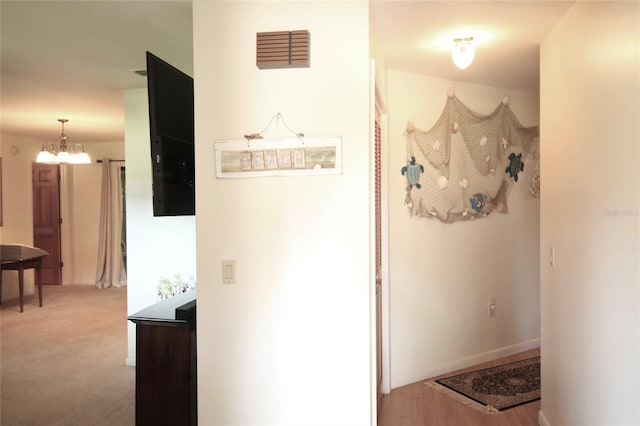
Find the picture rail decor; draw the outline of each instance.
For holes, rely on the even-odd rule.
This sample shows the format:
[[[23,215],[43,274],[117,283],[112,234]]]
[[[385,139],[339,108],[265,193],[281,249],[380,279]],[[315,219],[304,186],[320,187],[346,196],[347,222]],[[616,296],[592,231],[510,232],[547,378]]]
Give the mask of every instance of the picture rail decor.
[[[293,137],[284,139],[264,139],[221,141],[214,143],[216,171],[216,178],[237,178],[267,176],[333,175],[342,173],[341,142],[341,137]]]

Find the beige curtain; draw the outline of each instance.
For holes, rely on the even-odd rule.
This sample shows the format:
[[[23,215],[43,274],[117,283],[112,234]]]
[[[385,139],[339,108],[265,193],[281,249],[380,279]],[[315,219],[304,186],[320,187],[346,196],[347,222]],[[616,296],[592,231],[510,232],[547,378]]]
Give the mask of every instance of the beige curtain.
[[[102,166],[101,211],[100,215],[99,244],[96,278],[96,287],[101,288],[126,286],[126,273],[123,260],[122,245],[122,224],[123,208],[120,169],[124,163],[120,161],[112,161],[103,158]]]

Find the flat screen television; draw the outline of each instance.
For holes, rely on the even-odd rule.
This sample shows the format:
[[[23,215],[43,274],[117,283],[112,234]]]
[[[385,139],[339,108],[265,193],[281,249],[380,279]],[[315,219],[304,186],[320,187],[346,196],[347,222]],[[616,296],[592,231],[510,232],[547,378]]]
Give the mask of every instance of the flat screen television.
[[[153,192],[153,216],[163,216],[195,215],[195,178],[193,78],[149,52],[146,52],[149,111]]]

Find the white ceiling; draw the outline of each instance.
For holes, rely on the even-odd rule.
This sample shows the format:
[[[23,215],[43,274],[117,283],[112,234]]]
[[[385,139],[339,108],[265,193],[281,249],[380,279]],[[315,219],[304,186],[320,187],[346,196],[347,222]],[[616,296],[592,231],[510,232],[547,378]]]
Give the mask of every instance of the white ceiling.
[[[133,70],[145,68],[145,50],[150,51],[193,76],[191,1],[2,1],[1,6],[1,66],[2,132],[40,138],[55,139],[61,130],[57,118],[67,118],[66,132],[74,142],[122,141],[124,137],[124,111],[123,89],[146,87],[146,78],[133,74]],[[561,1],[412,1],[372,1],[375,35],[384,48],[386,64],[389,68],[446,79],[526,91],[538,89],[538,47],[543,38],[573,2]],[[445,45],[456,34],[471,34],[478,42],[475,62],[462,72],[452,64],[448,48],[436,43],[444,38]]]
[[[544,37],[574,2],[541,0],[525,1],[477,1],[374,1],[372,5],[376,31],[384,50],[386,66],[392,69],[427,75],[438,78],[522,91],[537,90],[539,85],[539,46]],[[458,70],[451,61],[450,48],[453,38],[473,36],[476,43],[475,61],[466,70]]]
[[[135,74],[131,70],[146,69],[145,51],[150,51],[188,74],[193,75],[192,23],[191,2],[109,1],[10,1],[2,0],[0,4],[1,22],[1,64],[2,132],[55,140],[60,133],[58,118],[69,118],[64,130],[73,142],[124,141],[124,106],[123,89],[146,87],[146,78]]]

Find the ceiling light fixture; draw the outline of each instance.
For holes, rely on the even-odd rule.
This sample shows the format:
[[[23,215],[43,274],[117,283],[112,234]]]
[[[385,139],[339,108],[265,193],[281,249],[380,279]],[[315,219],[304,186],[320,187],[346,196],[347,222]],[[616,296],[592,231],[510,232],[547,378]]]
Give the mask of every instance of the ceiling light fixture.
[[[59,143],[51,143],[43,144],[42,150],[38,155],[36,159],[36,163],[58,164],[62,163],[75,164],[89,164],[91,161],[82,144],[68,144],[68,137],[64,132],[64,124],[70,120],[66,119],[58,119],[62,126],[62,131],[59,137]]]
[[[475,48],[473,44],[473,37],[466,37],[462,38],[453,38],[453,46],[451,52],[451,56],[454,63],[457,67],[464,70],[473,62],[475,55]]]

